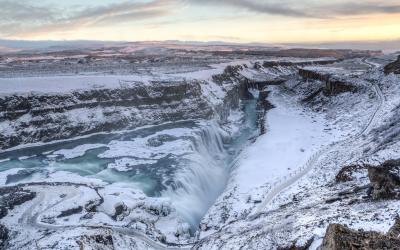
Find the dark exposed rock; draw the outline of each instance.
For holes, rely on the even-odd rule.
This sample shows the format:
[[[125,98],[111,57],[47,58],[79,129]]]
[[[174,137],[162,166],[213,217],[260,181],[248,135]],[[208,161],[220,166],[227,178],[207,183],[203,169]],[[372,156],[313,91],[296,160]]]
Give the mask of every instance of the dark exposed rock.
[[[364,250],[387,249],[400,249],[400,240],[377,232],[373,232],[357,231],[350,229],[345,226],[337,224],[331,224],[328,228],[320,250],[345,250],[360,249]]]
[[[8,210],[12,210],[16,206],[20,205],[28,201],[33,199],[37,194],[28,190],[24,190],[20,187],[0,187],[0,219],[4,218],[9,213]],[[7,242],[9,236],[9,232],[7,228],[0,224],[0,249],[4,249]]]
[[[243,70],[243,66],[242,65],[238,65],[234,66],[229,65],[223,70],[225,71],[221,74],[213,75],[212,77],[213,81],[220,85],[225,84],[230,84],[236,78],[240,77],[240,71]]]
[[[389,237],[398,238],[399,240],[400,236],[400,217],[397,217],[394,224],[389,230],[387,234]]]
[[[333,198],[328,199],[324,202],[328,204],[334,203],[338,201],[341,201],[343,199],[339,197],[335,197]]]
[[[81,206],[77,206],[79,207],[68,209],[66,210],[61,212],[57,217],[58,218],[60,218],[69,216],[80,213],[83,211],[83,207]]]
[[[389,74],[393,73],[396,74],[400,74],[400,55],[399,55],[397,60],[396,61],[389,64],[384,67],[384,70],[385,74]]]
[[[284,247],[278,247],[277,250],[305,250],[309,249],[309,248],[311,245],[313,241],[313,239],[309,239],[311,240],[308,240],[304,246],[297,246],[294,242],[292,245]]]
[[[0,206],[0,219],[4,218],[8,213],[8,211],[6,207],[2,206]]]
[[[266,116],[266,112],[269,110],[274,108],[274,107],[267,99],[269,92],[267,91],[262,91],[260,92],[259,93],[259,98],[258,98],[256,110],[257,114],[257,124],[260,129],[260,134],[265,134],[266,132],[266,125],[265,127],[266,121],[265,123]]]
[[[353,181],[354,179],[353,174],[360,171],[364,170],[368,167],[360,165],[359,165],[349,165],[351,166],[346,166],[342,168],[336,176],[336,182],[344,182]]]
[[[152,147],[158,147],[162,145],[166,142],[173,141],[177,139],[176,137],[169,135],[158,135],[149,139],[148,138],[147,144]]]
[[[116,205],[115,208],[115,212],[113,216],[112,215],[112,219],[117,220],[122,220],[124,216],[128,211],[128,207],[123,203]]]
[[[308,79],[320,81],[324,83],[323,93],[328,96],[332,95],[336,95],[347,92],[353,92],[357,89],[354,86],[349,83],[347,83],[335,78],[328,74],[324,74],[319,72],[314,71],[305,69],[299,69],[299,75],[305,79]]]
[[[322,86],[321,88],[319,88],[310,94],[305,98],[301,101],[307,103],[314,99],[315,97],[321,93],[324,89]]]
[[[9,236],[9,231],[4,225],[0,224],[0,249],[5,249],[6,247]]]
[[[23,190],[22,188],[18,187],[4,187],[0,188],[0,206],[3,206],[11,210],[16,206],[20,205],[35,198],[36,197],[36,193],[28,190]]]
[[[88,212],[97,212],[97,207],[103,203],[103,200],[99,199],[95,199],[97,200],[91,200],[87,203],[85,205],[85,211]]]
[[[325,95],[336,95],[347,92],[355,92],[355,87],[349,84],[342,81],[333,79],[329,79],[329,80],[326,84],[324,92]]]
[[[263,66],[268,68],[282,66],[282,67],[295,66],[300,66],[319,65],[325,65],[332,64],[341,60],[319,60],[317,61],[309,61],[299,62],[281,61],[265,61],[263,64]]]
[[[370,180],[371,184],[371,195],[373,199],[400,199],[400,160],[390,160],[385,162],[380,166],[368,166],[368,176]]]
[[[11,187],[5,186],[7,187],[0,187],[0,196],[3,196],[11,193],[14,192],[20,191],[21,189],[15,186],[9,186]]]
[[[86,246],[90,248],[91,249],[97,249],[101,250],[110,249],[114,249],[114,244],[112,236],[109,234],[101,235],[103,234],[99,234],[97,235],[86,235],[82,236],[80,240],[78,242],[80,249],[86,249]]]

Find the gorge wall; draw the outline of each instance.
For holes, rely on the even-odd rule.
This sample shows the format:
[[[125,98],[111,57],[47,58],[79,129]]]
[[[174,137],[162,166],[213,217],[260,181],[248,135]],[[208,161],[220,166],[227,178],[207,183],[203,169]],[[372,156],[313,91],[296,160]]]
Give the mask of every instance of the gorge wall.
[[[229,66],[221,75],[214,76],[212,83],[206,81],[181,79],[172,81],[153,81],[149,84],[138,82],[127,83],[117,88],[87,89],[58,93],[33,93],[13,94],[0,96],[0,149],[6,149],[24,144],[40,142],[47,142],[102,132],[107,132],[130,129],[142,126],[182,120],[201,119],[210,119],[214,117],[221,121],[225,121],[231,110],[239,107],[240,99],[247,99],[252,97],[248,91],[245,78],[238,73],[241,67],[237,67],[232,71]],[[208,100],[210,94],[202,89],[211,86],[223,92],[223,96],[216,102]]]
[[[351,84],[345,82],[335,78],[330,75],[311,70],[305,69],[299,69],[299,75],[305,79],[310,80],[316,80],[325,83],[325,85],[323,89],[324,94],[329,95],[336,95],[345,92],[350,92],[355,91],[355,87]]]
[[[174,82],[154,82],[150,85],[139,83],[115,89],[97,89],[79,90],[68,93],[17,94],[0,98],[0,148],[4,149],[27,143],[44,142],[63,139],[95,133],[112,131],[124,129],[130,129],[140,126],[158,124],[163,122],[190,119],[210,118],[213,114],[213,108],[202,96],[200,82],[192,81],[178,81]]]

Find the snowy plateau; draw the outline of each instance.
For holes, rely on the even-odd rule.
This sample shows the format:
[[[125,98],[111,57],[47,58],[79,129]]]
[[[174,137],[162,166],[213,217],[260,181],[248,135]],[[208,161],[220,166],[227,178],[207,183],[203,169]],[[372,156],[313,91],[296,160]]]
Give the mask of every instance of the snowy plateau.
[[[29,51],[0,55],[0,249],[287,249],[400,249],[400,56],[376,51],[264,48],[260,47],[224,46],[200,47],[169,44],[127,44],[113,46]]]

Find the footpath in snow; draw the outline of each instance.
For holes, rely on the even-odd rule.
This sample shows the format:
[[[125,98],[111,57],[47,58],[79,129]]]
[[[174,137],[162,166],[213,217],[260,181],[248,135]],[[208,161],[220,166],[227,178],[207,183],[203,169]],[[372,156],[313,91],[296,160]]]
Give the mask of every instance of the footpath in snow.
[[[299,172],[314,154],[331,143],[339,140],[346,136],[344,132],[334,128],[329,122],[324,119],[323,115],[310,116],[303,108],[298,105],[292,96],[287,96],[274,86],[270,86],[271,93],[268,99],[275,107],[267,113],[266,126],[267,124],[267,133],[259,137],[256,142],[246,149],[241,156],[237,163],[237,167],[234,171],[233,176],[236,185],[240,194],[244,195],[242,201],[251,194],[253,199],[264,200],[269,191],[264,189],[274,187]]]

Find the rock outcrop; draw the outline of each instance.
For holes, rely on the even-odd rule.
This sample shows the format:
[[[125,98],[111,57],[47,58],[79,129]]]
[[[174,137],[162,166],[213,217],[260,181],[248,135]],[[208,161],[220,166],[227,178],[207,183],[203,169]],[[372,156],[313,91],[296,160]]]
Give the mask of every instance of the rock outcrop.
[[[267,111],[274,108],[274,106],[267,100],[269,93],[269,91],[264,91],[266,90],[259,92],[259,97],[257,101],[256,114],[257,112],[257,122],[258,126],[260,129],[260,134],[265,134],[267,129],[266,126],[266,115]]]
[[[316,80],[325,83],[323,91],[324,94],[329,96],[330,95],[337,95],[346,92],[353,92],[357,89],[349,83],[343,81],[335,78],[328,74],[324,74],[319,72],[306,69],[299,69],[299,75],[305,79],[309,80]]]
[[[352,181],[355,179],[354,176],[357,172],[358,173],[362,171],[365,171],[367,167],[362,165],[350,165],[342,168],[336,176],[335,180],[339,183],[341,182],[345,182]]]
[[[105,234],[89,235],[85,235],[81,236],[80,240],[77,241],[78,244],[80,249],[103,249],[101,250],[115,249],[115,248],[112,235],[108,232],[103,233]]]
[[[0,224],[0,249],[5,249],[7,244],[7,241],[9,237],[9,231],[4,225]]]
[[[20,187],[16,186],[13,187],[4,187],[0,188],[0,207],[1,215],[0,219],[7,215],[8,211],[14,209],[14,207],[22,204],[35,198],[37,194],[28,190],[25,190]]]
[[[400,249],[400,239],[390,235],[385,235],[377,232],[358,231],[350,229],[346,226],[341,225],[337,224],[331,224],[328,228],[322,245],[320,249],[323,250],[332,250],[361,249],[365,250],[386,249]]]
[[[372,166],[368,167],[368,176],[370,180],[371,184],[371,188],[370,193],[373,199],[400,199],[400,160],[391,160],[385,162],[380,166]]]
[[[36,197],[36,193],[27,190],[21,189],[23,188],[16,186],[11,187],[0,187],[0,219],[4,218],[9,212],[9,210],[13,210],[15,206],[20,205],[33,199]],[[4,225],[0,224],[0,249],[5,249],[9,238],[9,230]]]
[[[389,74],[393,73],[396,74],[400,74],[400,55],[399,55],[397,60],[396,61],[385,66],[384,69],[385,74]]]
[[[314,61],[302,61],[298,62],[282,61],[265,61],[263,64],[264,67],[268,68],[272,67],[276,67],[280,66],[282,67],[295,66],[301,66],[320,65],[326,65],[341,61],[342,60],[318,60]]]

